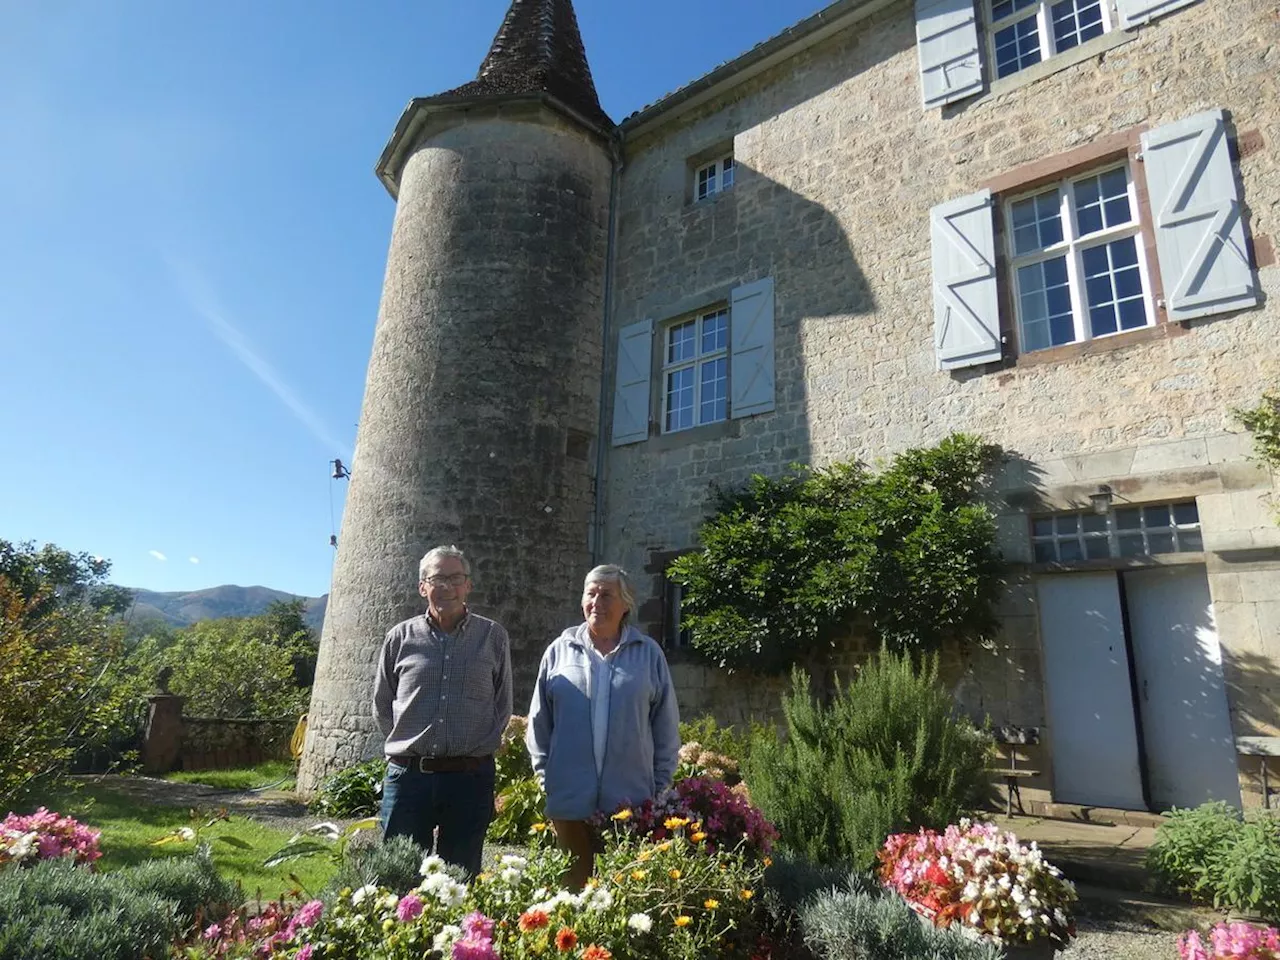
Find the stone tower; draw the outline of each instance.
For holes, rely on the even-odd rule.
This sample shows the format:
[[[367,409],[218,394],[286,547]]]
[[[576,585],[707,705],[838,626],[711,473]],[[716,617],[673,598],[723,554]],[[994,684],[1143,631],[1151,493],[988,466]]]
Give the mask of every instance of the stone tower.
[[[309,793],[327,773],[378,753],[382,742],[369,713],[376,652],[388,627],[424,609],[417,591],[417,560],[436,544],[457,543],[473,561],[472,609],[505,623],[512,638],[517,713],[525,711],[540,652],[562,628],[578,619],[580,585],[591,561],[594,460],[599,431],[605,270],[611,182],[611,122],[599,105],[570,0],[514,0],[476,79],[460,88],[409,103],[375,169],[397,206],[312,701],[299,787]]]

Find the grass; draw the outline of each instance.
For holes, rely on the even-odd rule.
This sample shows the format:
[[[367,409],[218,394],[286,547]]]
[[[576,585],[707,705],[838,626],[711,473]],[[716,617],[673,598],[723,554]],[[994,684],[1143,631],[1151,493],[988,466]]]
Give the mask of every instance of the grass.
[[[292,834],[237,815],[206,826],[217,812],[212,810],[191,811],[176,807],[148,806],[102,785],[86,784],[74,790],[57,792],[30,800],[29,807],[42,806],[70,815],[101,832],[100,845],[103,855],[97,863],[98,869],[109,871],[150,859],[191,854],[200,841],[210,844],[215,865],[223,876],[240,883],[247,897],[275,898],[293,889],[316,894],[337,869],[327,855],[295,861],[269,869],[261,864],[286,844]],[[197,839],[156,846],[153,842],[185,826],[197,830]]]
[[[283,790],[292,790],[295,784],[295,768],[293,762],[288,760],[264,761],[255,767],[224,770],[186,771],[167,774],[164,779],[176,782],[205,785],[216,788],[230,790],[254,790],[266,787]]]

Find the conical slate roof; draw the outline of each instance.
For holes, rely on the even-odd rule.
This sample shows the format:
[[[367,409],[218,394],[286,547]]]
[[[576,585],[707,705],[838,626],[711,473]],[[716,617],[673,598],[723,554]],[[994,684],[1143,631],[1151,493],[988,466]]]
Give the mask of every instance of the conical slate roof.
[[[502,94],[548,93],[582,115],[584,119],[610,130],[614,124],[600,106],[571,0],[514,0],[474,81],[447,93],[452,96],[478,96]]]

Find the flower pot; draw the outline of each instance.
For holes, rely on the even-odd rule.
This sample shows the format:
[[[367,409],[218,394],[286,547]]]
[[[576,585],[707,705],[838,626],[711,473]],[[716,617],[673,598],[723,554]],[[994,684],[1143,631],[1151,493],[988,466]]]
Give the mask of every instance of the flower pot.
[[[1049,940],[1041,940],[1030,943],[1012,944],[1006,944],[1003,949],[1004,960],[1052,960],[1059,949],[1057,944]]]

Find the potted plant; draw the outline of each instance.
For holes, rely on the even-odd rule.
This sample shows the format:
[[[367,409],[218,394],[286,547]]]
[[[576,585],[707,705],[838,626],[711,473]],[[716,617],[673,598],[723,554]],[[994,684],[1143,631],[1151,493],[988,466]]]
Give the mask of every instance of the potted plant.
[[[1009,960],[1048,960],[1075,935],[1072,908],[1077,898],[1074,887],[1034,844],[1024,846],[1012,833],[1002,832],[993,824],[963,820],[941,832],[929,830],[890,836],[878,855],[880,880],[927,920],[940,927],[958,926],[959,930],[999,942]]]

